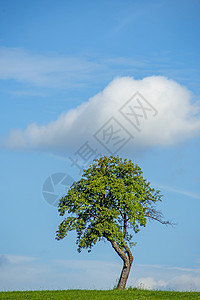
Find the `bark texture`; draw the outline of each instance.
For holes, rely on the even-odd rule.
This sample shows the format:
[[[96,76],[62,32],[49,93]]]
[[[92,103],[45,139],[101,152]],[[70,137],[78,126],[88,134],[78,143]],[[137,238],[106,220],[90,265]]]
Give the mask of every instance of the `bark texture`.
[[[121,258],[123,261],[123,266],[120,277],[117,287],[118,289],[122,290],[125,288],[130,271],[132,265],[133,259],[132,253],[131,252],[129,248],[125,242],[124,243],[124,247],[126,251],[122,251],[115,241],[110,241],[110,242],[112,246],[116,252]]]

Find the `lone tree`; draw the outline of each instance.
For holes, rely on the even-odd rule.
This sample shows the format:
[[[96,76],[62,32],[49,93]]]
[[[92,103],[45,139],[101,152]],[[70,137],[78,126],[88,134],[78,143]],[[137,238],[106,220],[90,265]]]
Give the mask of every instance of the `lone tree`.
[[[67,235],[69,231],[76,230],[77,234],[77,238],[78,252],[85,248],[90,252],[93,245],[102,239],[106,239],[123,261],[123,266],[117,288],[124,289],[127,281],[133,260],[133,256],[131,252],[130,248],[134,243],[132,242],[133,234],[138,232],[141,226],[146,226],[147,219],[152,219],[164,224],[169,224],[169,221],[164,221],[162,213],[155,209],[155,203],[161,200],[160,191],[155,191],[143,177],[142,172],[138,165],[134,165],[131,160],[122,159],[118,157],[107,157],[105,156],[94,161],[96,162],[83,172],[82,178],[77,182],[73,183],[66,196],[59,200],[59,212],[62,217],[67,211],[67,216],[61,223],[57,232],[56,239],[58,240],[63,239]]]

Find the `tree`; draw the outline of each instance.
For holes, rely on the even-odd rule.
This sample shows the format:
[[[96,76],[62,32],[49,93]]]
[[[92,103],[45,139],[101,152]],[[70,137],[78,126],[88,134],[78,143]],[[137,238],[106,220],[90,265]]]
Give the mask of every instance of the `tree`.
[[[134,165],[132,161],[113,156],[109,157],[105,156],[94,161],[96,162],[83,172],[82,178],[78,181],[73,183],[66,196],[59,200],[59,212],[62,217],[67,213],[67,217],[62,221],[57,232],[56,239],[59,240],[67,236],[68,232],[75,230],[77,234],[77,243],[79,253],[83,249],[88,249],[89,253],[92,247],[100,240],[105,239],[110,243],[115,251],[123,261],[123,266],[117,288],[124,289],[129,275],[133,260],[133,256],[130,249],[133,244],[133,234],[139,232],[140,228],[146,226],[148,219],[155,220],[163,224],[169,224],[169,221],[164,221],[162,213],[155,208],[156,202],[161,201],[160,191],[157,191],[150,187],[150,183],[143,178],[141,169],[138,165]]]

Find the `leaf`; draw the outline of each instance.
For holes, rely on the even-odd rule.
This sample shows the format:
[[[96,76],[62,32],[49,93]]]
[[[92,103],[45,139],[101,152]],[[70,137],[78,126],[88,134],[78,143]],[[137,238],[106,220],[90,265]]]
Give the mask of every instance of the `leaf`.
[[[67,193],[65,197],[61,198],[59,204],[59,212],[61,216],[67,215],[59,226],[56,237],[57,241],[67,236],[68,232],[75,230],[77,234],[77,244],[79,253],[83,249],[90,251],[95,244],[105,237],[109,241],[115,241],[120,248],[125,251],[124,245],[127,241],[131,246],[135,244],[133,240],[135,234],[140,231],[140,228],[146,226],[148,218],[155,219],[164,224],[161,213],[155,209],[154,204],[161,200],[160,192],[151,187],[149,182],[143,178],[143,173],[139,166],[135,164],[130,160],[112,156],[108,157],[104,156],[95,161],[88,169],[84,171],[81,179],[73,184]]]

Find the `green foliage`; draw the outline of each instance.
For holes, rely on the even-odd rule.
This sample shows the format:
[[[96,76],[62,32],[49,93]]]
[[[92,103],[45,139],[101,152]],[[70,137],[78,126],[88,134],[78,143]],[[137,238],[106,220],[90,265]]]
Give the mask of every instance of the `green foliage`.
[[[169,223],[162,220],[162,214],[153,207],[157,201],[161,201],[161,196],[159,191],[155,191],[143,177],[142,172],[138,165],[134,165],[132,161],[113,156],[109,157],[105,156],[97,160],[86,170],[84,170],[82,177],[79,181],[73,183],[66,196],[61,199],[59,203],[59,212],[62,217],[67,213],[66,217],[59,226],[56,237],[57,240],[63,239],[67,235],[69,231],[75,230],[77,234],[77,243],[79,252],[84,248],[90,251],[93,245],[104,238],[110,241],[115,241],[120,248],[125,251],[125,244],[127,241],[131,247],[133,244],[133,234],[138,232],[142,226],[146,226],[148,218],[153,219],[165,224]]]

